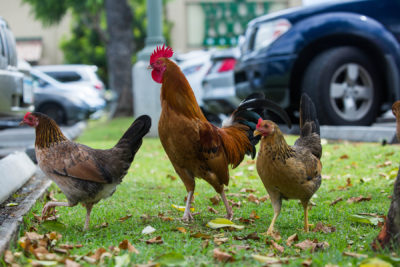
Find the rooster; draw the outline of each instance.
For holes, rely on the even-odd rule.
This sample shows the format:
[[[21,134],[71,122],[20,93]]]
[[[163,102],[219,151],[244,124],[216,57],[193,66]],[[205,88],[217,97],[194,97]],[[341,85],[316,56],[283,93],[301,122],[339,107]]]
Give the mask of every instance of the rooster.
[[[162,109],[158,129],[160,140],[175,170],[183,182],[188,192],[184,214],[182,219],[187,222],[193,219],[190,209],[195,186],[195,177],[201,178],[208,182],[221,197],[226,209],[228,219],[232,219],[233,213],[224,192],[224,186],[229,184],[229,173],[228,166],[230,165],[234,168],[240,164],[246,153],[255,156],[255,146],[260,138],[254,138],[252,134],[261,112],[266,108],[280,114],[289,125],[291,121],[285,111],[272,102],[265,99],[257,99],[250,97],[240,104],[231,116],[229,121],[220,129],[207,121],[196,101],[194,94],[187,80],[177,65],[169,59],[173,54],[173,50],[169,47],[157,47],[151,55],[149,69],[153,69],[151,75],[154,81],[161,84],[161,103]],[[260,96],[259,93],[253,96]]]
[[[85,206],[87,211],[84,230],[88,230],[92,206],[102,199],[111,196],[115,191],[117,185],[121,183],[122,179],[126,174],[133,160],[136,153],[142,144],[142,140],[149,130],[151,125],[151,120],[149,116],[144,115],[136,119],[113,148],[105,150],[93,149],[84,145],[72,142],[65,137],[54,120],[44,114],[37,112],[27,112],[21,123],[35,128],[36,137],[35,144],[35,151],[38,164],[42,171],[59,186],[61,190],[66,196],[68,202],[47,202],[42,211],[42,216],[52,209],[57,206],[66,206],[71,207],[81,203]]]
[[[300,136],[296,141],[294,146],[289,146],[286,142],[282,133],[279,128],[274,122],[260,119],[254,132],[254,136],[261,136],[260,149],[256,163],[257,171],[270,197],[274,212],[273,218],[267,232],[268,234],[272,234],[274,230],[274,225],[281,209],[282,199],[299,199],[303,205],[304,211],[304,229],[308,233],[308,204],[310,199],[320,186],[321,182],[321,172],[322,166],[320,160],[322,153],[322,148],[320,140],[320,132],[314,104],[306,94],[302,94],[300,105]]]

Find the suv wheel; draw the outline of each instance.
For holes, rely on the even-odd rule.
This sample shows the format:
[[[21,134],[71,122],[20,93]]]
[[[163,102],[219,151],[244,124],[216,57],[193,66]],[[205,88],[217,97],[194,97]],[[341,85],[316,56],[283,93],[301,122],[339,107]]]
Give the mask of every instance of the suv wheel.
[[[44,104],[38,111],[47,115],[51,118],[58,124],[65,124],[66,122],[66,116],[65,112],[63,108],[57,104],[50,103],[48,104]]]
[[[303,91],[309,95],[316,104],[318,116],[322,124],[339,125],[369,125],[374,122],[378,113],[381,102],[381,87],[378,72],[376,68],[371,62],[367,55],[358,49],[353,47],[340,47],[327,50],[316,57],[311,63],[306,70],[302,85]]]

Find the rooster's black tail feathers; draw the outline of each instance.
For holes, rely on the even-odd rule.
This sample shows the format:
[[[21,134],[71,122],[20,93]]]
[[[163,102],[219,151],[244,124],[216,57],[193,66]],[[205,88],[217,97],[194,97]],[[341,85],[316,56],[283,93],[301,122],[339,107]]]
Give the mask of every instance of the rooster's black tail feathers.
[[[237,123],[244,125],[248,127],[247,135],[253,147],[252,151],[248,151],[252,158],[254,158],[256,153],[255,145],[258,143],[261,137],[259,136],[254,136],[253,133],[256,128],[259,118],[263,118],[265,110],[270,110],[281,116],[284,121],[291,127],[291,122],[289,117],[285,111],[279,106],[273,102],[266,99],[263,93],[258,92],[250,95],[240,103],[237,109],[231,114],[229,125]]]

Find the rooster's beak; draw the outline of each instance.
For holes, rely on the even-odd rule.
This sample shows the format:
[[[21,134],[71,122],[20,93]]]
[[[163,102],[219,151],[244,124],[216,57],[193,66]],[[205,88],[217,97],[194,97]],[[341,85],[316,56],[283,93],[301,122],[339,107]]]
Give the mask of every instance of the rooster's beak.
[[[262,134],[260,131],[256,130],[253,132],[254,137]]]
[[[153,69],[152,65],[150,65],[146,68],[150,70],[151,69]]]

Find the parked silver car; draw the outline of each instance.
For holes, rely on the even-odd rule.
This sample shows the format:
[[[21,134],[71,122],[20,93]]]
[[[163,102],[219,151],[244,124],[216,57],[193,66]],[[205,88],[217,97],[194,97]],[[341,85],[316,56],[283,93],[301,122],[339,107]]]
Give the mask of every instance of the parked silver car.
[[[203,107],[205,111],[218,117],[222,121],[226,116],[231,114],[235,108],[239,105],[240,101],[236,96],[234,84],[234,70],[236,62],[240,54],[239,50],[236,48],[231,48],[233,49],[218,50],[213,53],[211,57],[212,65],[202,82],[203,88]]]
[[[33,111],[33,94],[32,87],[28,83],[24,83],[24,74],[18,68],[17,63],[18,65],[15,39],[6,22],[0,16],[0,120],[0,127],[9,125],[8,120],[21,118],[27,111]]]
[[[70,85],[86,85],[91,87],[97,93],[104,97],[105,90],[105,86],[102,80],[98,77],[97,73],[98,67],[94,65],[74,64],[64,64],[60,65],[47,65],[35,66],[34,68],[39,70],[43,72],[59,82]]]
[[[54,119],[58,124],[67,124],[92,117],[91,118],[99,117],[105,107],[106,101],[97,94],[93,94],[92,90],[86,85],[67,85],[59,82],[37,69],[33,68],[31,73],[35,84],[35,110],[46,114]]]

